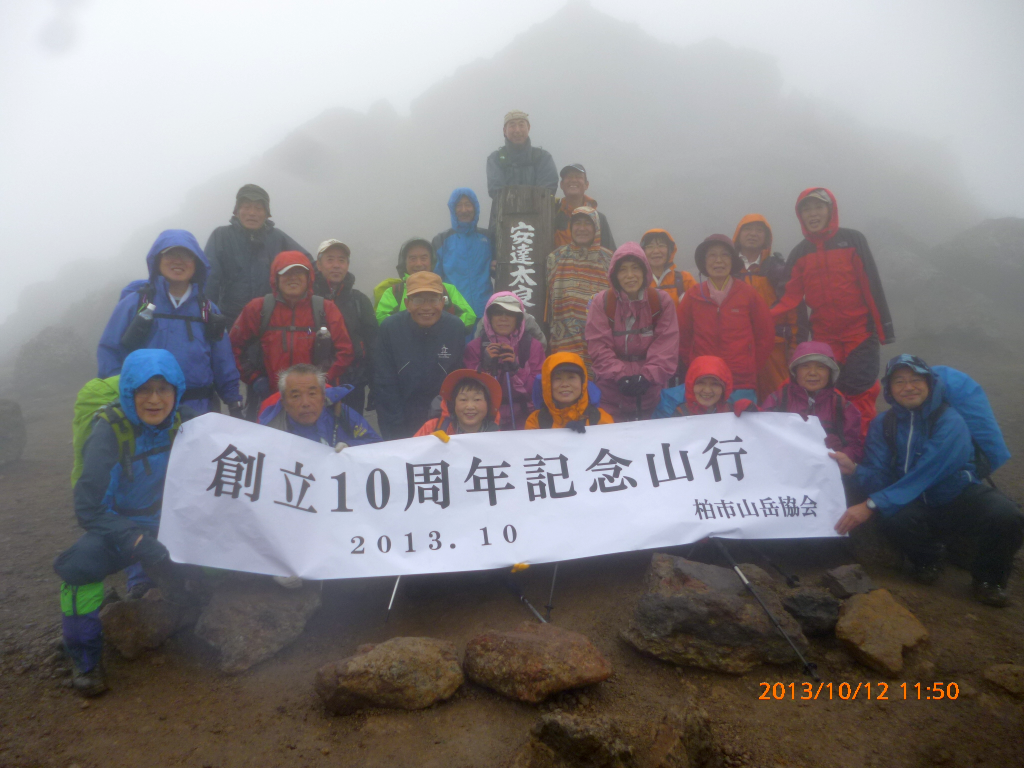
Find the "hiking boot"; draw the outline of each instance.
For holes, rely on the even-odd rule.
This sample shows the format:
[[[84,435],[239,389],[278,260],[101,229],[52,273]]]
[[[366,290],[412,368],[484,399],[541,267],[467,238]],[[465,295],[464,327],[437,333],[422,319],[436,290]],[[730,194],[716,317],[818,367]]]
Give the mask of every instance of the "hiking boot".
[[[943,571],[941,563],[929,563],[931,564],[913,565],[912,578],[920,584],[929,585],[934,584],[938,579]]]
[[[1005,587],[997,583],[993,582],[975,581],[973,584],[973,591],[974,597],[978,602],[995,607],[1006,607],[1010,601]]]
[[[72,683],[72,687],[81,695],[88,698],[98,696],[109,689],[105,681],[105,676],[102,664],[97,664],[93,669],[86,672],[82,672],[75,668],[73,672]]]

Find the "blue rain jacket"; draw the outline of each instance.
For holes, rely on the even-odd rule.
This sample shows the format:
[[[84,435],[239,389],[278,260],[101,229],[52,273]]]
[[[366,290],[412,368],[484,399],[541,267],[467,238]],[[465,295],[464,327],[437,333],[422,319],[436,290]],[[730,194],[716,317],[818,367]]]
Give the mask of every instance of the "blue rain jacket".
[[[468,302],[478,318],[482,317],[488,300],[493,292],[490,274],[490,266],[493,250],[490,238],[486,231],[477,227],[480,215],[480,206],[476,194],[470,188],[458,188],[453,191],[448,202],[450,214],[451,228],[435,237],[432,243],[437,254],[437,262],[434,270],[445,282],[453,284]],[[459,222],[455,212],[456,204],[462,196],[468,197],[473,204],[475,211],[473,219],[466,223]]]
[[[945,390],[944,381],[929,368],[930,396],[920,408],[910,411],[893,401],[887,378],[884,387],[884,396],[897,415],[896,456],[892,454],[884,436],[884,412],[871,422],[865,447],[865,460],[858,465],[855,477],[864,492],[868,494],[883,515],[890,515],[919,498],[928,506],[937,507],[951,502],[972,484],[981,482],[977,475],[974,463],[974,445],[966,422],[955,407],[947,407],[931,430],[927,419],[943,401]]]
[[[156,306],[155,314],[171,317],[155,317],[146,348],[169,350],[184,372],[187,387],[193,389],[213,386],[224,402],[233,403],[239,402],[239,375],[227,333],[218,341],[210,343],[204,335],[205,326],[200,318],[204,287],[209,271],[209,263],[194,236],[185,230],[166,230],[157,237],[146,258],[149,281],[135,281],[125,288],[101,338],[97,351],[99,378],[107,378],[120,372],[128,351],[119,342],[139,310],[139,293],[148,283],[154,287],[152,303]],[[190,295],[180,307],[174,308],[169,297],[166,279],[159,274],[159,254],[166,249],[181,245],[196,256],[196,268]],[[184,401],[196,412],[205,413],[209,408],[209,398],[201,397]],[[211,301],[210,312],[219,314],[219,310]]]
[[[346,430],[340,427],[337,431],[337,440],[335,443],[335,419],[332,408],[353,390],[352,384],[336,387],[328,387],[325,391],[327,404],[315,424],[306,426],[293,421],[284,411],[283,406],[279,398],[260,413],[258,420],[260,424],[280,429],[332,447],[339,441],[350,446],[355,446],[378,442],[382,439],[358,412],[342,403],[341,407],[351,428]]]
[[[89,531],[117,536],[140,526],[154,531],[158,528],[164,483],[171,442],[170,426],[175,412],[160,426],[150,426],[140,420],[135,408],[135,391],[155,375],[162,377],[176,388],[175,411],[181,406],[180,399],[185,387],[185,378],[175,358],[166,350],[140,349],[128,355],[121,369],[119,385],[121,408],[135,429],[135,450],[131,463],[131,476],[127,475],[118,459],[118,444],[114,429],[105,421],[95,418],[92,430],[83,447],[83,472],[74,489],[75,512],[81,526]],[[194,414],[182,408],[182,420]]]

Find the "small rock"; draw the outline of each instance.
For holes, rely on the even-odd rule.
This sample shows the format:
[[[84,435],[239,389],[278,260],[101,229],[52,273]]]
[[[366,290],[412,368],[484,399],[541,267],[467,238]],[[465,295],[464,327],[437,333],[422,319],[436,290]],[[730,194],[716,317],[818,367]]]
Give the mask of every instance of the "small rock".
[[[856,594],[843,604],[835,630],[836,636],[853,656],[869,667],[896,678],[903,670],[903,650],[914,647],[928,637],[928,631],[910,611],[898,603],[886,589],[879,589],[866,594]]]
[[[585,636],[553,625],[526,622],[516,630],[505,632],[490,631],[471,639],[466,645],[465,672],[470,679],[513,699],[536,703],[559,691],[593,684],[606,680],[611,674],[611,665]]]
[[[828,571],[823,575],[822,580],[826,588],[836,597],[840,599],[846,599],[854,595],[868,593],[874,589],[873,583],[860,564],[851,564],[841,566]]]
[[[1008,664],[997,664],[986,669],[983,676],[990,682],[1018,697],[1024,697],[1024,665]]]
[[[99,617],[102,623],[104,638],[126,659],[137,659],[145,650],[158,648],[172,635],[182,627],[185,616],[184,609],[162,599],[159,589],[151,589],[140,599],[109,603],[100,610]]]
[[[621,636],[639,650],[669,662],[735,674],[745,673],[762,663],[787,664],[797,659],[791,647],[779,634],[761,606],[749,595],[733,570],[693,562],[663,554],[654,554],[646,582],[651,590],[638,601],[632,621]],[[758,594],[779,621],[782,627],[804,653],[808,648],[808,641],[797,623],[784,609],[774,589],[758,588]],[[748,578],[762,584],[770,582],[772,578],[755,566],[745,565],[743,569]]]
[[[225,584],[214,594],[200,616],[195,628],[196,635],[220,651],[220,670],[230,674],[239,673],[272,656],[301,635],[309,619],[320,606],[320,588],[318,584],[307,583],[298,589],[290,590],[281,589],[270,578]]]
[[[838,620],[841,602],[826,590],[813,587],[799,587],[782,597],[782,604],[788,613],[793,616],[805,634],[809,636],[819,636],[831,634]]]
[[[27,441],[27,434],[25,422],[21,409],[18,403],[12,400],[2,399],[0,403],[0,466],[16,461],[21,457]]]
[[[966,682],[962,682],[958,684],[959,692],[959,697],[961,697],[969,700],[977,697],[979,693],[978,689]]]
[[[399,637],[374,646],[361,646],[353,656],[323,666],[317,673],[314,685],[326,708],[335,714],[351,714],[362,708],[377,707],[410,710],[423,709],[452,696],[464,680],[455,647],[450,643],[429,638]]]

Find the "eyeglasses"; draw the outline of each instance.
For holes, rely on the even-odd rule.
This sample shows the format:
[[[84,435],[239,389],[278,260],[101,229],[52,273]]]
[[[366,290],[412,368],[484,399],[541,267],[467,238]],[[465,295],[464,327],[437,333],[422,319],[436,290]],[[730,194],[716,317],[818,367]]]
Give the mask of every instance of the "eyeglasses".
[[[418,307],[438,304],[443,301],[443,297],[438,294],[429,293],[427,294],[418,294],[408,297],[407,298],[406,303],[410,306],[414,306]]]

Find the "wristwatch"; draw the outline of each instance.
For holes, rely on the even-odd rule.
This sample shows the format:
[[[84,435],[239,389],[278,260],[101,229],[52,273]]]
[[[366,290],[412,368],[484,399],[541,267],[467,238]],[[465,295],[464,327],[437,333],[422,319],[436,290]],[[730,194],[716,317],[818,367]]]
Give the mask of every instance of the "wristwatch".
[[[868,498],[865,503],[868,509],[873,511],[877,510],[877,506],[875,502],[870,498]]]

